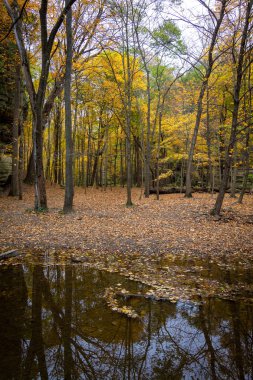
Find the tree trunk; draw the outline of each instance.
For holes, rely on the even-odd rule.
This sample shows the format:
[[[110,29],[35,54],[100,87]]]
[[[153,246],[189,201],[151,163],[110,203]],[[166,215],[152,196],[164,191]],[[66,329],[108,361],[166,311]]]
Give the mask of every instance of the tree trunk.
[[[18,196],[19,180],[19,130],[20,112],[21,90],[21,83],[20,85],[21,77],[21,69],[20,65],[16,65],[16,70],[15,88],[14,105],[13,119],[12,138],[13,149],[12,156],[12,177],[11,184],[10,195],[14,196]]]
[[[48,134],[47,151],[46,168],[45,172],[46,174],[46,178],[48,181],[51,180],[51,140],[50,121],[48,123]]]
[[[87,187],[92,184],[91,183],[90,173],[91,161],[91,127],[92,126],[88,125],[88,129],[87,133],[88,133],[87,152],[87,156],[86,171],[86,177],[85,186]]]
[[[35,181],[34,187],[35,189],[35,210],[43,209],[47,209],[47,203],[45,182],[43,170],[43,109],[45,102],[45,97],[49,72],[51,54],[57,32],[61,26],[65,17],[72,5],[77,0],[69,0],[57,19],[50,32],[49,33],[47,24],[48,8],[48,0],[41,0],[39,13],[40,19],[40,24],[41,62],[41,70],[38,83],[38,90],[36,91],[33,80],[27,51],[25,45],[20,15],[19,13],[18,6],[12,7],[8,0],[4,0],[4,3],[9,14],[13,22],[13,28],[18,48],[22,63],[26,86],[30,101],[33,117],[33,133]]]
[[[127,119],[127,127],[126,146],[126,155],[127,173],[127,200],[126,205],[128,206],[132,206],[131,193],[132,179],[131,174],[131,149],[130,130],[130,116],[128,116]]]
[[[22,111],[20,115],[20,132],[19,151],[19,172],[18,176],[19,180],[19,187],[18,191],[19,195],[19,200],[22,200],[23,196],[23,181],[24,161],[24,123],[23,125],[24,119],[24,93],[22,90],[21,95],[21,107]]]
[[[146,149],[145,170],[145,179],[144,177],[145,183],[145,197],[148,198],[150,193],[150,172],[151,154],[150,149],[151,151],[150,144],[150,132],[151,126],[150,124],[151,106],[150,83],[150,74],[147,65],[145,64],[146,73],[147,77],[147,130]]]
[[[125,106],[126,116],[126,161],[127,183],[127,199],[126,206],[132,206],[131,192],[132,182],[131,156],[131,112],[132,108],[131,89],[132,85],[131,74],[130,51],[129,42],[129,32],[128,28],[129,16],[128,11],[129,13],[128,4],[127,6],[127,16],[126,14],[127,19],[125,24],[126,42],[126,74],[125,72],[126,78],[125,84],[126,102]]]
[[[216,44],[219,31],[225,12],[226,4],[227,0],[222,0],[222,4],[220,10],[219,18],[217,19],[215,28],[214,29],[211,42],[208,53],[208,64],[206,70],[205,76],[202,83],[197,104],[197,112],[194,130],[191,142],[188,158],[186,177],[186,190],[185,197],[192,197],[192,186],[191,182],[192,170],[192,166],[195,147],[197,140],[198,132],[201,120],[203,103],[203,100],[208,83],[209,78],[212,72],[213,64],[214,64],[213,53]]]
[[[229,144],[226,150],[225,163],[225,167],[222,181],[220,187],[219,193],[217,197],[216,202],[212,211],[210,212],[214,215],[220,215],[220,213],[225,194],[226,189],[229,177],[229,172],[231,164],[232,158],[232,154],[234,146],[236,142],[237,129],[238,123],[238,117],[240,102],[240,93],[242,81],[243,71],[243,66],[245,54],[246,44],[248,34],[249,24],[252,8],[253,3],[252,0],[248,0],[246,13],[245,18],[245,22],[242,34],[240,48],[237,65],[236,76],[236,81],[234,85],[233,98],[234,105],[233,106],[232,123]]]
[[[32,147],[32,151],[29,157],[28,162],[25,180],[23,181],[27,184],[34,184],[34,152]]]
[[[238,201],[238,203],[242,204],[244,195],[246,191],[247,187],[249,172],[250,167],[249,164],[249,157],[248,146],[247,148],[245,164],[245,170],[244,174],[242,187]]]
[[[221,109],[220,118],[220,122],[218,134],[219,138],[219,176],[220,184],[223,177],[224,164],[225,156],[225,128],[224,128],[227,117],[227,113],[228,111],[227,107],[225,103],[225,93],[223,93],[223,103]]]
[[[158,134],[157,151],[157,165],[156,169],[157,173],[156,184],[156,195],[158,201],[159,199],[160,184],[159,177],[159,172],[160,154],[161,136],[162,117],[162,109],[159,113],[158,130]]]
[[[85,158],[84,160],[85,154],[85,145],[86,141],[85,138],[85,133],[83,137],[81,140],[81,185],[82,187],[86,187],[85,184]]]
[[[136,138],[135,145],[136,163],[136,173],[135,177],[136,185],[137,187],[141,187],[141,180],[142,182],[141,175],[142,175],[141,170],[141,162],[140,145],[140,140],[138,136]]]
[[[118,149],[118,128],[117,131],[116,140],[114,156],[113,173],[113,183],[115,187],[117,183],[117,165]]]
[[[241,205],[243,198],[247,188],[248,179],[250,168],[250,162],[249,145],[251,133],[251,127],[252,121],[250,117],[248,124],[247,133],[246,132],[245,153],[244,162],[245,170],[243,180],[242,187],[238,201]],[[248,81],[246,88],[247,86],[249,91],[248,102],[248,110],[247,108],[246,103],[246,99],[244,96],[244,111],[245,119],[247,119],[247,115],[252,115],[252,101],[251,80],[251,65],[249,66],[247,82]]]
[[[61,101],[60,104],[58,102],[56,105],[54,121],[54,143],[53,164],[53,179],[54,183],[62,184],[61,183],[61,159],[60,161],[61,155],[61,133],[62,129],[61,110]]]
[[[96,176],[97,172],[98,161],[99,157],[98,153],[96,151],[94,159],[93,170],[92,172],[90,185],[93,186],[95,183]]]
[[[237,145],[235,142],[234,151],[233,164],[231,168],[231,180],[230,193],[230,197],[232,198],[236,198],[236,189],[237,173],[238,169],[237,168]]]
[[[74,187],[73,180],[73,152],[72,129],[71,101],[71,83],[72,61],[72,9],[70,8],[67,14],[66,19],[66,27],[67,49],[66,67],[65,84],[64,96],[65,104],[65,127],[66,149],[65,174],[65,195],[63,211],[66,213],[71,212],[73,208]],[[67,6],[69,0],[65,0],[65,6]]]
[[[198,132],[201,120],[202,112],[202,106],[203,100],[207,86],[208,82],[208,79],[211,73],[211,70],[210,73],[205,75],[207,76],[206,77],[201,86],[201,88],[198,100],[197,107],[197,113],[195,125],[188,156],[187,170],[186,175],[186,188],[185,197],[189,197],[188,198],[192,197],[192,180],[191,182],[192,172],[193,157],[194,155],[195,147],[197,140]]]
[[[43,164],[43,141],[42,118],[42,114],[41,110],[43,105],[38,102],[36,109],[36,113],[34,118],[33,133],[34,138],[33,139],[35,142],[33,151],[34,153],[35,180],[34,182],[35,194],[35,210],[40,210],[47,209],[47,204],[46,187],[44,175]]]
[[[213,171],[211,153],[211,136],[210,117],[209,105],[210,101],[209,96],[209,90],[207,86],[207,99],[206,118],[206,141],[207,145],[208,163],[208,176],[207,183],[208,191],[211,192],[211,190],[213,187]]]
[[[125,188],[124,187],[125,182],[124,177],[124,173],[123,156],[123,149],[122,138],[120,141],[120,181],[121,187]]]

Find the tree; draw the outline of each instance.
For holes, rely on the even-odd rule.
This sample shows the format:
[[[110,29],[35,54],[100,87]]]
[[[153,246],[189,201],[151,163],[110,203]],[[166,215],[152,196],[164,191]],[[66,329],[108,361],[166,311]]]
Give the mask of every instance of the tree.
[[[66,149],[66,160],[65,167],[66,173],[65,190],[65,194],[64,205],[63,209],[65,213],[72,211],[73,203],[74,192],[73,175],[73,152],[72,129],[72,125],[71,102],[71,84],[72,62],[72,10],[70,9],[67,14],[66,19],[66,27],[67,49],[65,83],[64,91],[65,109],[65,127]],[[65,6],[69,5],[68,4],[69,0],[65,0]]]
[[[4,0],[4,3],[13,23],[13,27],[18,48],[22,63],[26,86],[29,97],[33,118],[33,137],[35,177],[35,210],[47,209],[47,201],[45,181],[43,169],[43,110],[45,102],[45,98],[50,67],[52,52],[56,35],[63,22],[65,17],[69,10],[76,0],[69,0],[68,4],[64,7],[49,33],[47,20],[48,14],[48,0],[41,0],[40,11],[39,9],[40,19],[40,23],[41,63],[41,70],[39,78],[39,82],[37,90],[36,89],[32,75],[28,54],[25,44],[20,18],[21,16],[17,2],[15,0],[12,7],[8,0]]]
[[[208,85],[208,81],[210,77],[212,72],[213,66],[217,58],[213,56],[215,49],[219,32],[225,13],[227,2],[227,0],[221,0],[221,5],[218,18],[215,14],[207,5],[205,5],[208,9],[210,15],[215,26],[211,35],[211,41],[207,51],[208,56],[206,65],[204,65],[204,73],[203,80],[201,86],[197,104],[197,109],[196,120],[193,134],[190,147],[188,158],[186,177],[186,190],[185,197],[191,197],[192,195],[191,183],[192,165],[194,152],[201,120],[203,105],[203,99]],[[218,52],[218,56],[220,56],[220,52]]]
[[[248,32],[252,27],[252,12],[253,0],[248,0],[242,4],[242,12],[240,15],[236,29],[232,41],[231,52],[234,60],[235,74],[235,78],[233,92],[233,101],[232,120],[229,141],[226,149],[223,176],[219,191],[213,210],[211,211],[213,215],[219,216],[224,198],[229,177],[229,173],[233,156],[233,150],[236,142],[238,129],[238,118],[241,99],[241,90],[243,75],[245,71],[244,66],[248,51],[252,47],[247,45],[250,36]],[[239,47],[236,46],[236,41],[238,38],[239,29],[241,31]]]
[[[118,33],[120,37],[119,45],[119,49],[121,53],[123,72],[123,90],[118,82],[112,63],[111,65],[110,56],[107,54],[114,78],[117,84],[123,106],[125,119],[126,149],[127,196],[126,206],[132,206],[132,199],[131,195],[132,179],[131,149],[131,136],[132,122],[131,118],[132,108],[132,97],[133,79],[136,61],[135,52],[133,20],[133,10],[130,3],[126,0],[122,1],[116,1],[118,0],[110,2],[111,11],[114,16],[114,21],[116,25]]]
[[[12,175],[10,195],[15,196],[19,195],[19,130],[20,114],[21,92],[21,71],[20,64],[17,64],[16,68],[15,91],[14,101],[13,122],[13,126],[12,133],[13,141],[12,146],[13,144],[12,165]]]

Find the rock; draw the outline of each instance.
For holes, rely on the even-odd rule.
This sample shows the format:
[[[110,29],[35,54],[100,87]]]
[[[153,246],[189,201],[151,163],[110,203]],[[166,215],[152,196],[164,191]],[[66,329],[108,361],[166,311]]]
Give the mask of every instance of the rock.
[[[12,160],[11,156],[5,155],[0,155],[0,187],[4,187],[7,183],[8,182],[11,175],[12,169]]]

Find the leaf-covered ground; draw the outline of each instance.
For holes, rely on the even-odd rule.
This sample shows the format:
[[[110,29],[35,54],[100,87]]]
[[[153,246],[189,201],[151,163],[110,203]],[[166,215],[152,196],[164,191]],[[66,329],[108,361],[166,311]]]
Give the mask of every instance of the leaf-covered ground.
[[[60,259],[71,258],[72,262],[82,261],[87,265],[111,271],[116,271],[152,286],[151,292],[160,297],[167,297],[171,299],[188,298],[198,295],[220,295],[231,298],[234,293],[252,298],[252,283],[246,278],[250,278],[253,267],[253,196],[246,195],[243,205],[236,204],[236,200],[226,197],[221,220],[215,220],[209,213],[215,201],[215,196],[199,193],[189,200],[179,194],[171,195],[162,195],[158,202],[153,195],[148,198],[140,197],[141,189],[133,189],[134,207],[125,208],[126,190],[119,188],[105,191],[94,189],[83,190],[78,187],[75,191],[75,212],[65,216],[61,211],[63,203],[64,190],[54,186],[48,186],[49,213],[37,213],[33,212],[33,187],[26,187],[23,201],[10,197],[0,197],[0,221],[1,225],[0,238],[1,251],[17,248],[23,252],[28,251],[34,258],[40,251]]]

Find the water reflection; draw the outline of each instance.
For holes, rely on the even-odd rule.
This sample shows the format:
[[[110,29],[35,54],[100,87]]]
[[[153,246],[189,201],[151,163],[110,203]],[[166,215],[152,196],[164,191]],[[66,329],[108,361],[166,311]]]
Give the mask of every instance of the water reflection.
[[[242,263],[238,261],[233,263],[229,262],[228,258],[224,257],[221,263],[217,263],[213,261],[210,257],[205,259],[201,258],[194,258],[189,255],[185,255],[180,257],[171,255],[163,257],[158,263],[158,269],[168,269],[168,271],[174,270],[174,273],[185,274],[194,278],[198,277],[211,280],[216,280],[221,283],[225,283],[231,285],[236,285],[241,283],[249,285],[253,285],[253,269],[252,264],[247,263],[247,265]]]
[[[110,274],[77,266],[56,266],[24,265],[0,267],[0,378],[5,380],[52,379],[181,379],[253,379],[253,306],[244,302],[209,300],[199,307],[190,303],[179,303],[156,302],[139,298],[130,300],[132,307],[142,316],[142,320],[133,320],[112,311],[107,306],[103,298],[105,288],[120,283],[132,292],[140,293],[143,289],[141,284],[129,281],[115,274]]]

